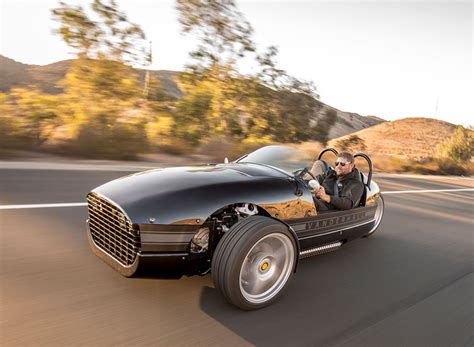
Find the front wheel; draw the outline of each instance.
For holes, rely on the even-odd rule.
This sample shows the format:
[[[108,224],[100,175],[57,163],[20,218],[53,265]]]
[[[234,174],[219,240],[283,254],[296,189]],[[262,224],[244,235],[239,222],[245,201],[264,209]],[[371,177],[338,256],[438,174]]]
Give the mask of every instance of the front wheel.
[[[255,310],[268,305],[275,301],[282,293],[291,279],[295,266],[297,249],[295,241],[288,229],[284,224],[270,218],[261,216],[253,216],[236,223],[221,239],[214,254],[211,271],[214,285],[230,303],[244,310]]]
[[[368,237],[372,235],[378,228],[381,222],[383,216],[384,210],[384,200],[382,195],[380,195],[378,200],[377,201],[377,205],[375,214],[374,219],[375,219],[375,223],[373,227],[364,237]]]

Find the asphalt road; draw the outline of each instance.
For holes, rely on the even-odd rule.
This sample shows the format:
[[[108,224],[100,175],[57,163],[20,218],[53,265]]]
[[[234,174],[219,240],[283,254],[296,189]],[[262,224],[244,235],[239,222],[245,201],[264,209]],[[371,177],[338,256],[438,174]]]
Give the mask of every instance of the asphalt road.
[[[87,214],[86,207],[72,207],[0,210],[0,346],[27,345],[151,345],[170,346],[246,345],[291,346],[342,345],[352,346],[449,345],[474,346],[474,191],[462,192],[399,194],[385,194],[386,213],[379,229],[372,237],[351,242],[335,252],[302,260],[299,269],[281,300],[269,307],[256,312],[243,312],[227,304],[214,290],[210,276],[183,278],[179,280],[125,279],[92,254],[87,243],[84,223]],[[124,171],[0,169],[0,205],[81,202],[90,189],[111,179],[124,175]],[[390,176],[376,178],[383,191],[433,189],[474,188],[474,179],[430,179]]]

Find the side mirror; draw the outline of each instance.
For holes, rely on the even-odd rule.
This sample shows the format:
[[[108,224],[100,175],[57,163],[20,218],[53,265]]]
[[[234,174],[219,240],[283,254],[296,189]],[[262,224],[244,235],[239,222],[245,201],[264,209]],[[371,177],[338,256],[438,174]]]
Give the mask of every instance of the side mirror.
[[[316,180],[313,179],[309,181],[308,184],[312,191],[313,192],[319,190],[320,186],[319,182]]]

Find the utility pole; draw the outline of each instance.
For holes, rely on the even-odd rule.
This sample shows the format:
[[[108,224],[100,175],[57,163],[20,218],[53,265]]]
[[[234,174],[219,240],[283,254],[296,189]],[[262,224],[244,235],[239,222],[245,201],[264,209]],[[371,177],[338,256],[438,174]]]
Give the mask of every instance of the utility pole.
[[[146,98],[148,97],[150,90],[150,73],[149,68],[152,64],[152,41],[149,42],[150,46],[147,59],[147,67],[145,71],[144,87],[143,92],[143,97]]]

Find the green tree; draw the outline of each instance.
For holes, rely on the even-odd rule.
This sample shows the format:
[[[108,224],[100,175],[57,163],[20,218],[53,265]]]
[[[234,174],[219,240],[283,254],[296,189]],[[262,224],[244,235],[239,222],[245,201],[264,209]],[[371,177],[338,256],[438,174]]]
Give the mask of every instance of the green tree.
[[[11,95],[16,107],[17,118],[22,128],[23,136],[37,148],[41,146],[50,136],[57,127],[63,123],[57,113],[57,109],[59,101],[57,96],[44,94],[36,89],[31,89],[17,88],[12,90]]]
[[[206,127],[212,129],[213,133],[221,133],[229,135],[241,132],[241,128],[235,118],[238,113],[238,101],[234,97],[238,93],[235,81],[240,78],[237,68],[238,61],[248,53],[255,50],[251,36],[253,29],[237,9],[234,1],[198,0],[177,0],[176,5],[179,15],[179,19],[184,34],[195,34],[199,39],[199,46],[189,54],[193,60],[187,67],[186,72],[181,79],[180,84],[185,93],[196,94],[192,89],[197,89],[199,94],[204,88],[210,97],[205,117]],[[191,96],[182,101],[186,103],[187,108],[192,107],[191,100],[197,100]],[[200,102],[196,106],[197,110],[203,106]],[[177,125],[183,123],[178,120]],[[178,114],[178,118],[182,116]]]
[[[185,101],[187,110],[194,108],[204,115],[197,122],[207,122],[200,128],[209,130],[210,134],[232,136],[242,139],[249,138],[266,138],[275,141],[300,141],[312,138],[314,131],[310,129],[309,123],[317,106],[315,101],[319,96],[312,82],[301,81],[289,75],[283,70],[278,68],[276,60],[279,49],[272,45],[262,54],[258,55],[252,37],[253,29],[237,9],[234,1],[198,0],[176,0],[183,33],[187,34],[191,33],[196,34],[199,40],[198,48],[191,53],[192,60],[181,80],[181,86],[186,95],[178,104]],[[260,70],[253,76],[243,76],[238,71],[238,61],[247,54],[255,58]],[[192,100],[198,101],[193,95],[201,93],[204,88],[208,97],[207,110],[202,110],[203,103],[193,105]],[[178,113],[176,117],[189,121],[189,117]],[[179,121],[175,124],[179,126],[183,122]],[[183,110],[179,105],[177,110]]]
[[[458,125],[455,129],[451,137],[437,147],[437,156],[441,158],[449,158],[457,162],[466,162],[470,160],[474,155],[474,132],[467,129],[460,125]]]
[[[315,99],[319,99],[319,95],[316,87],[312,81],[308,81],[300,80],[290,75],[284,70],[277,67],[278,65],[276,60],[278,55],[278,48],[275,46],[269,46],[266,52],[256,57],[260,70],[256,76],[259,82],[264,85],[278,91],[289,91],[297,94],[310,96]]]
[[[202,71],[209,70],[215,65],[222,66],[234,65],[238,59],[255,50],[254,44],[251,37],[253,30],[251,26],[237,9],[235,2],[231,0],[220,1],[214,0],[177,0],[176,5],[179,15],[179,21],[182,26],[182,32],[185,34],[194,33],[200,40],[198,48],[191,53],[191,57],[196,60],[195,69]]]
[[[14,103],[11,96],[5,93],[0,93],[0,152],[7,149],[12,149],[25,147],[27,144],[25,140],[24,131],[22,131],[22,125],[19,120],[17,113],[16,105]]]
[[[79,58],[100,59],[104,59],[111,60],[123,63],[136,64],[144,64],[148,58],[148,53],[146,47],[145,35],[141,28],[136,24],[130,22],[126,14],[119,9],[115,0],[110,0],[106,2],[99,0],[94,0],[90,6],[92,14],[95,18],[91,18],[80,5],[70,5],[63,2],[59,2],[59,7],[52,10],[53,19],[61,25],[56,31],[68,45],[76,51]]]
[[[72,65],[65,78],[61,83],[66,93],[81,99],[87,99],[95,101],[99,98],[103,98],[110,101],[115,99],[124,100],[137,99],[140,95],[140,89],[137,75],[131,67],[119,62],[108,60],[86,59],[79,59]]]
[[[133,63],[138,64],[145,64],[150,57],[145,48],[145,35],[139,26],[130,22],[125,13],[119,10],[115,0],[110,0],[106,3],[100,0],[94,0],[90,5],[92,17],[86,13],[83,7],[79,5],[75,6],[60,2],[60,6],[52,10],[52,16],[60,25],[56,31],[67,44],[76,51],[78,59],[74,62],[63,84],[67,93],[95,99],[99,97],[125,99],[132,97],[137,97],[140,91],[138,85],[138,77],[129,65]]]
[[[77,57],[62,83],[65,91],[64,101],[61,107],[62,118],[66,120],[72,137],[76,139],[72,147],[84,155],[101,155],[107,157],[132,157],[147,147],[145,131],[143,125],[143,117],[132,110],[138,102],[141,95],[138,77],[130,64],[144,64],[149,60],[144,33],[138,25],[131,23],[125,13],[120,10],[114,0],[105,1],[93,0],[87,13],[81,5],[71,5],[61,2],[59,7],[52,10],[53,19],[59,23],[58,34],[77,53]]]

